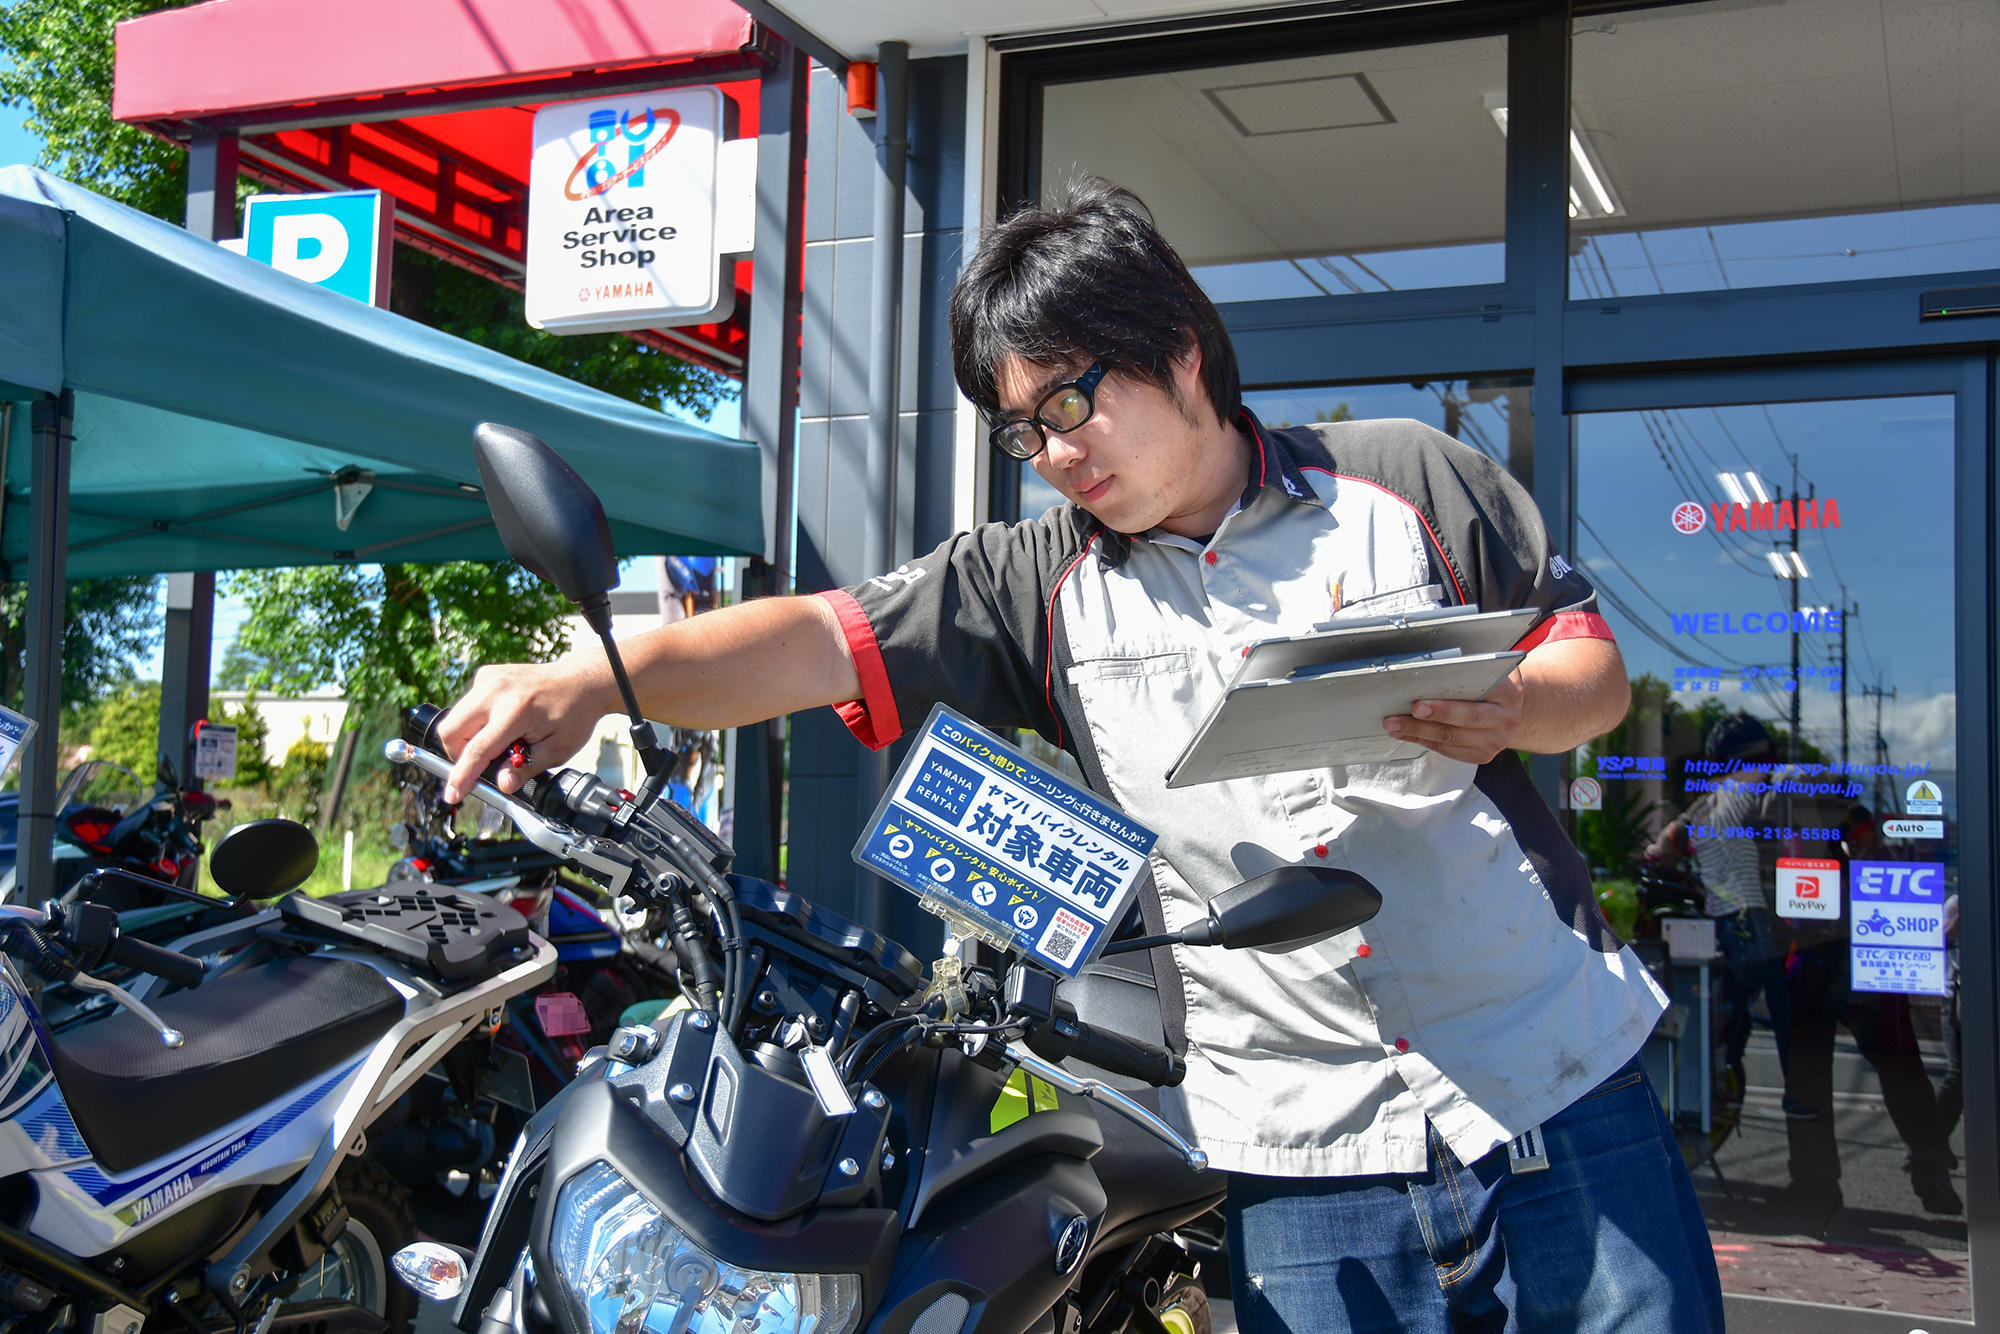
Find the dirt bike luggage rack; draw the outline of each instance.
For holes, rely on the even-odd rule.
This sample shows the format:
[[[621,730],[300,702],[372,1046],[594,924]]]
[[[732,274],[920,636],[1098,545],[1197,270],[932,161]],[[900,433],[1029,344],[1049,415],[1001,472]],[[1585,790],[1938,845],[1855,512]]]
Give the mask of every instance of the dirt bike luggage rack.
[[[350,891],[315,899],[294,891],[280,902],[280,910],[290,922],[324,936],[351,941],[408,961],[451,983],[475,980],[517,960],[531,941],[527,920],[511,907],[486,898],[431,885],[402,883],[377,889]]]

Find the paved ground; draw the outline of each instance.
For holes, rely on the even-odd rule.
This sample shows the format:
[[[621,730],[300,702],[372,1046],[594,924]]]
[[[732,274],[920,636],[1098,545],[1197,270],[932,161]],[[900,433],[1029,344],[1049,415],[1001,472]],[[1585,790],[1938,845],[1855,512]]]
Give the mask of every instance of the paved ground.
[[[1755,1034],[1747,1060],[1751,1085],[1739,1125],[1718,1151],[1714,1168],[1696,1167],[1694,1178],[1710,1228],[1726,1293],[1968,1321],[1972,1318],[1967,1231],[1963,1216],[1931,1214],[1918,1202],[1903,1168],[1905,1147],[1886,1113],[1873,1072],[1848,1042],[1836,1048],[1834,1125],[1843,1167],[1841,1205],[1807,1209],[1785,1205],[1779,1191],[1788,1183],[1785,1122],[1775,1052],[1766,1033]],[[1963,1155],[1963,1126],[1953,1134],[1953,1152]],[[1953,1175],[1961,1199],[1966,1187],[1962,1169]]]

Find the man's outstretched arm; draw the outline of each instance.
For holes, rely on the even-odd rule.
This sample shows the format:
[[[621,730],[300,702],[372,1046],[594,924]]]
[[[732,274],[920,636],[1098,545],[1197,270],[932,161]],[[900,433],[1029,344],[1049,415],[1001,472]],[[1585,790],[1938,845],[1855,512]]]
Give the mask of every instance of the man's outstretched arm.
[[[688,728],[715,729],[752,723],[789,712],[856,699],[862,694],[861,683],[833,609],[822,597],[769,597],[717,610],[618,641],[640,705],[648,718]],[[593,640],[549,664],[512,664],[480,668],[469,690],[440,723],[439,736],[455,763],[444,793],[446,801],[459,802],[482,770],[518,739],[529,746],[529,763],[521,769],[503,769],[497,781],[502,791],[515,792],[526,778],[580,749],[602,716],[624,710],[602,647]]]

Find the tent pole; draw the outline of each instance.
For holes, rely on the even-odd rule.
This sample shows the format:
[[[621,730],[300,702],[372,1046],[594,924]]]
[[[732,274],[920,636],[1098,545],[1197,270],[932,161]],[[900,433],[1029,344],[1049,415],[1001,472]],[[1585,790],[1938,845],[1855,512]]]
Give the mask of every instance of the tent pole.
[[[171,760],[184,786],[199,787],[192,774],[192,727],[207,714],[214,613],[215,574],[211,571],[169,574],[162,666],[161,713],[158,750]],[[189,147],[185,224],[187,231],[214,242],[235,236],[239,143],[236,133],[197,127]]]
[[[761,447],[765,559],[751,564],[762,575],[745,581],[744,596],[789,593],[796,518],[794,474],[799,378],[806,129],[809,65],[804,52],[773,37],[775,60],[763,76],[760,90],[756,233],[753,255],[753,287],[741,418],[743,434]],[[743,872],[776,881],[784,770],[784,726],[775,720],[738,729],[726,744],[726,805],[734,812],[732,836]]]
[[[39,724],[21,759],[21,791],[17,829],[17,898],[31,904],[51,895],[57,760],[62,701],[62,650],[66,605],[66,546],[74,396],[67,388],[59,396],[44,396],[33,405],[30,496],[32,517],[24,641],[24,713]]]

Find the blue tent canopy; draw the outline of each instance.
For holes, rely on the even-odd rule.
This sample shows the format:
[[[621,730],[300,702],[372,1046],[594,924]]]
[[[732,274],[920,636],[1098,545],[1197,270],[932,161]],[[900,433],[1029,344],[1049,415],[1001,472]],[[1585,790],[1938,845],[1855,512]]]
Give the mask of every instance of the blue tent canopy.
[[[470,434],[477,421],[494,420],[541,435],[599,492],[620,554],[751,554],[762,550],[759,452],[755,444],[720,436],[314,286],[33,168],[0,168],[0,402],[71,390],[75,397],[66,570],[71,577],[332,563],[494,558],[504,555],[478,488]],[[5,509],[0,514],[0,576],[22,578],[31,536],[30,412],[15,409],[4,445]]]

